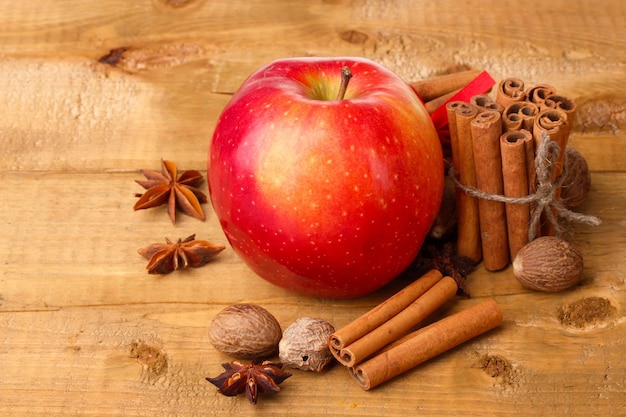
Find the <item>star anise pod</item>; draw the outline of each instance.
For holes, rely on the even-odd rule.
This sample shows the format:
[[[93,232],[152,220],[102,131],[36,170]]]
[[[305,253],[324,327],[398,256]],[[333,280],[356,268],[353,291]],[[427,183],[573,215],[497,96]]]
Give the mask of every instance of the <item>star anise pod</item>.
[[[136,194],[139,199],[134,206],[134,210],[145,209],[159,206],[167,201],[168,207],[168,213],[173,224],[175,224],[176,218],[176,207],[188,215],[204,221],[205,217],[200,203],[207,203],[207,196],[196,187],[203,179],[202,173],[192,170],[184,171],[178,178],[176,164],[170,161],[161,159],[161,173],[150,170],[141,170],[142,174],[148,179],[135,181],[147,190],[144,194]]]
[[[191,267],[199,267],[204,265],[225,248],[224,246],[211,243],[205,240],[195,240],[195,234],[193,234],[183,240],[179,239],[175,243],[166,238],[166,243],[154,243],[142,248],[138,249],[138,253],[148,259],[149,262],[146,268],[150,274],[166,274],[176,270]]]
[[[258,363],[244,364],[238,361],[234,361],[229,363],[223,363],[222,366],[226,371],[214,378],[207,377],[206,380],[218,387],[218,392],[226,396],[235,396],[245,392],[248,399],[252,404],[257,404],[258,393],[276,393],[280,391],[279,384],[292,375],[290,372],[282,371],[282,364],[265,361]]]

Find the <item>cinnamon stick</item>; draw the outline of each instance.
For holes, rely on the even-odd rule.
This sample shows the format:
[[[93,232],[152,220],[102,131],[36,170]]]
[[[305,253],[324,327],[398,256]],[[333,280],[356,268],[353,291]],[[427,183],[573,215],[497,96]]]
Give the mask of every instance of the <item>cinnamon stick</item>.
[[[337,354],[342,349],[381,325],[403,310],[425,292],[442,279],[442,273],[433,269],[428,272],[404,288],[400,291],[357,319],[332,334],[329,339],[329,346],[333,354]]]
[[[524,90],[524,82],[518,78],[511,77],[502,80],[498,85],[496,96],[496,102],[500,104],[505,108],[514,103],[524,101],[526,97],[526,93]]]
[[[576,104],[574,100],[564,96],[557,94],[552,94],[544,100],[541,106],[540,110],[552,109],[556,109],[561,111],[566,114],[567,118],[567,123],[564,129],[563,136],[568,138],[570,134],[572,128],[575,122],[576,108]]]
[[[348,370],[361,388],[368,390],[377,386],[407,371],[428,360],[496,327],[502,323],[503,319],[502,311],[496,302],[492,300],[487,300],[443,319],[408,335],[400,341],[372,358]]]
[[[471,121],[478,113],[478,109],[473,105],[460,101],[455,101],[447,104],[446,109],[448,116],[451,139],[451,147],[453,162],[453,167],[456,173],[458,182],[466,186],[476,188],[476,175],[471,135]],[[482,260],[482,249],[480,239],[478,200],[457,187],[455,191],[455,198],[457,214],[457,251],[458,255],[466,257],[477,263]]]
[[[534,153],[532,134],[526,130],[505,132],[500,138],[504,191],[504,195],[511,198],[526,197],[529,193],[528,157]],[[528,231],[530,219],[530,205],[517,203],[505,203],[510,259],[514,259],[518,252],[528,241]]]
[[[576,104],[574,100],[568,97],[558,94],[554,93],[546,98],[542,104],[542,110],[548,108],[552,108],[560,110],[566,113],[568,117],[568,121],[572,122],[576,109]]]
[[[540,112],[536,118],[533,133],[536,146],[541,140],[541,132],[545,131],[552,141],[556,142],[559,148],[559,154],[553,164],[551,181],[555,182],[558,177],[562,174],[565,151],[568,142],[570,127],[568,123],[567,115],[563,111],[556,109],[547,109]],[[554,235],[555,231],[554,226],[549,222],[544,219],[541,230],[541,234],[546,235]],[[555,199],[560,199],[560,188],[555,193]]]
[[[471,96],[470,103],[474,105],[478,108],[479,112],[491,110],[492,111],[496,111],[502,113],[504,109],[504,106],[494,100],[490,95],[486,94],[480,94]]]
[[[435,77],[410,83],[411,86],[422,99],[424,103],[463,87],[479,75],[483,71],[477,70],[465,70],[467,71],[462,71]]]
[[[556,93],[556,89],[552,86],[547,84],[539,84],[530,88],[526,92],[526,100],[534,104],[539,108],[548,97]]]
[[[471,129],[476,171],[477,189],[483,193],[490,194],[502,195],[504,190],[503,183],[500,147],[500,137],[502,133],[501,115],[496,111],[485,111],[477,115],[471,122]],[[478,206],[484,267],[490,271],[500,270],[507,266],[509,262],[508,235],[507,237],[505,207],[504,203],[479,197]]]
[[[389,320],[354,342],[340,350],[339,355],[334,356],[340,363],[346,366],[353,366],[367,358],[385,346],[403,336],[457,293],[458,287],[454,279],[450,277],[443,277],[442,279],[403,310]]]
[[[456,94],[461,90],[459,89],[452,91],[441,96],[434,98],[424,104],[429,114],[431,114],[441,106],[443,105]]]
[[[521,130],[523,129],[532,132],[534,124],[534,121],[539,111],[538,107],[533,103],[527,101],[515,102],[506,107],[502,115],[503,125],[503,131]]]
[[[561,149],[561,145],[567,144],[567,138],[564,134],[566,126],[568,122],[567,116],[563,111],[556,109],[547,109],[540,112],[536,118],[533,132],[533,136],[537,145],[541,140],[541,131],[545,131],[547,133],[551,140],[555,141]]]

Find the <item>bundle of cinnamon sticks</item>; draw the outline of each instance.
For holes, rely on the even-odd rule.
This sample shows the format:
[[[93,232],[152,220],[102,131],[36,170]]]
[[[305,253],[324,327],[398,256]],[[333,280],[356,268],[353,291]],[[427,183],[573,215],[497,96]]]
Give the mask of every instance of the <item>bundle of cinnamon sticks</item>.
[[[504,202],[488,196],[503,196],[512,201],[534,194],[537,186],[535,159],[537,149],[543,135],[547,134],[550,140],[558,145],[559,152],[553,163],[551,177],[554,184],[563,172],[565,151],[576,112],[576,104],[572,99],[558,94],[555,88],[544,83],[527,88],[520,78],[507,78],[498,83],[494,98],[488,94],[474,94],[469,101],[454,100],[455,94],[481,72],[470,70],[416,82],[411,84],[424,101],[431,115],[444,105],[449,127],[452,164],[457,184],[463,185],[455,190],[457,221],[457,253],[478,263],[482,260],[486,270],[495,271],[505,268],[529,239],[530,220],[534,207],[532,203]],[[540,230],[533,230],[534,237],[555,234],[554,226],[543,216]],[[553,198],[560,199],[560,189],[557,187]],[[477,190],[479,193],[467,193],[468,189]]]
[[[563,159],[575,114],[576,106],[573,100],[557,94],[556,90],[548,85],[539,85],[526,89],[522,80],[508,77],[498,84],[494,100],[488,95],[473,96],[469,103],[453,101],[446,104],[450,128],[453,165],[457,181],[465,187],[476,189],[485,194],[486,198],[478,198],[469,194],[463,189],[457,188],[456,193],[458,236],[457,241],[457,253],[478,262],[482,259],[485,269],[492,271],[504,269],[528,241],[530,219],[533,208],[533,203],[502,202],[489,199],[490,195],[511,197],[510,201],[533,194],[536,186],[535,153],[544,133],[557,144],[560,150],[552,168],[552,183],[563,173]],[[554,235],[554,229],[550,222],[544,221],[537,235]],[[560,191],[557,187],[554,198],[560,199]]]
[[[450,277],[443,277],[438,270],[431,270],[396,294],[351,323],[332,334],[329,340],[330,350],[338,361],[349,369],[350,374],[363,389],[368,390],[462,343],[498,326],[503,320],[502,312],[494,300],[485,301],[421,328],[415,328],[425,319],[457,293],[457,283]]]

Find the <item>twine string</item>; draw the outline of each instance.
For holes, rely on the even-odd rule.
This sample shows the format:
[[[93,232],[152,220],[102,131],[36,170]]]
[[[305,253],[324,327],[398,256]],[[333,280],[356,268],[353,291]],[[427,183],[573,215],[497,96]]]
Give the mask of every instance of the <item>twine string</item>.
[[[482,199],[513,204],[530,204],[534,207],[529,223],[528,240],[533,241],[537,235],[542,214],[544,213],[548,221],[553,225],[556,235],[560,236],[566,231],[559,218],[570,222],[596,226],[602,222],[599,218],[574,212],[565,207],[561,200],[556,197],[556,192],[564,180],[565,172],[554,182],[552,182],[552,172],[560,151],[558,144],[550,139],[546,132],[542,130],[541,139],[535,157],[535,170],[537,182],[536,191],[532,194],[522,197],[507,197],[502,195],[487,193],[475,188],[464,185],[458,180],[456,171],[451,165],[449,174],[455,185],[469,195]]]

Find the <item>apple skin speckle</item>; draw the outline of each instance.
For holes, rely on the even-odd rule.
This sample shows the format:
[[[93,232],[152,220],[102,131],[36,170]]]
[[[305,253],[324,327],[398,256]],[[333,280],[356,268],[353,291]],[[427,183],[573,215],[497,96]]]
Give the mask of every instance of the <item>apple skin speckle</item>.
[[[233,96],[218,120],[209,151],[208,178],[211,201],[225,234],[235,251],[259,276],[276,285],[299,293],[319,297],[348,298],[366,295],[380,288],[401,273],[416,256],[438,212],[444,185],[443,161],[440,143],[427,111],[411,88],[393,73],[369,60],[354,58],[295,58],[275,61],[253,73]],[[343,100],[314,98],[312,93],[333,97],[339,87],[341,70],[344,65],[349,66],[353,75]]]

